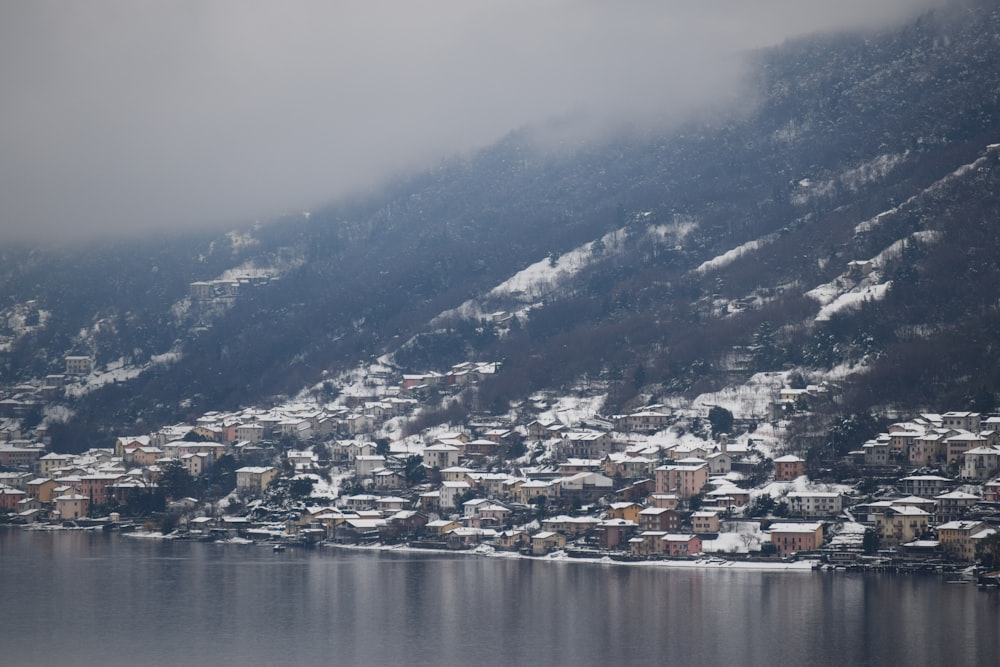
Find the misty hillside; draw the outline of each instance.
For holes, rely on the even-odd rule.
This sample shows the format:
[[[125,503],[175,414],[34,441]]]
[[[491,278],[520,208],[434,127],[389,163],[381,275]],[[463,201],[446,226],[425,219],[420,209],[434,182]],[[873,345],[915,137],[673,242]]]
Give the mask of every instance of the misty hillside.
[[[465,398],[464,411],[499,411],[536,390],[597,382],[608,394],[606,410],[720,389],[762,371],[792,370],[844,382],[838,410],[993,408],[1000,383],[1000,262],[997,251],[1000,214],[1000,7],[981,1],[958,13],[928,15],[901,29],[879,34],[826,36],[793,42],[755,55],[755,102],[737,115],[721,115],[663,134],[627,129],[598,143],[546,153],[525,130],[475,154],[393,183],[375,194],[215,238],[205,234],[57,250],[8,248],[0,252],[2,381],[5,387],[61,371],[64,355],[92,355],[108,382],[73,400],[71,419],[51,427],[55,448],[82,449],[137,424],[155,425],[287,395],[383,354],[403,372],[440,368],[466,359],[503,360],[502,372]],[[238,281],[237,292],[199,298],[191,282]]]

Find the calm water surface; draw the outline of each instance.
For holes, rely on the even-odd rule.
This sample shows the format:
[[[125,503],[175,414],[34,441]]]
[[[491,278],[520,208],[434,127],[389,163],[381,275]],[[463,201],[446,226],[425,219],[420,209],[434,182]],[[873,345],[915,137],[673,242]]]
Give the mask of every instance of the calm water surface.
[[[967,585],[945,584],[934,578],[830,573],[689,569],[330,550],[273,552],[264,547],[155,541],[86,532],[34,532],[0,527],[0,594],[4,611],[0,627],[0,665],[262,665],[623,665],[1000,665],[1000,595]]]

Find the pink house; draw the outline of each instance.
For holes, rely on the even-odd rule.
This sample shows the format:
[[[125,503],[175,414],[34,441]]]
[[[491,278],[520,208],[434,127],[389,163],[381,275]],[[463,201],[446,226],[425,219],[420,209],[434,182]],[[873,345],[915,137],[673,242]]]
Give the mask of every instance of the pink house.
[[[27,497],[27,493],[24,491],[0,485],[0,511],[14,511],[18,509],[18,504],[22,500]]]
[[[669,533],[661,538],[664,556],[673,557],[688,557],[702,552],[702,541],[697,535],[689,534],[675,534]]]

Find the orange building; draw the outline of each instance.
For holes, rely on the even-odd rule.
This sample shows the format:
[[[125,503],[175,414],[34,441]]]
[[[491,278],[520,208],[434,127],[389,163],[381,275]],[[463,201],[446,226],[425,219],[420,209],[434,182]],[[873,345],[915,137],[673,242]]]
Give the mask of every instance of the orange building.
[[[821,523],[775,523],[769,529],[771,540],[775,547],[779,556],[805,551],[812,551],[821,547],[823,542],[823,529]]]
[[[805,460],[799,457],[792,455],[786,455],[773,460],[774,468],[776,481],[791,481],[805,474]]]

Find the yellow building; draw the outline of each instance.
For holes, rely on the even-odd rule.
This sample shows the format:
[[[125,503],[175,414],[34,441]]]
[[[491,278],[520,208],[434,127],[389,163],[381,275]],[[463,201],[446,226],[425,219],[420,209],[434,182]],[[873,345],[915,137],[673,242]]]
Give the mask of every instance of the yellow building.
[[[882,512],[874,514],[875,526],[883,546],[894,547],[915,540],[927,531],[930,518],[930,513],[915,506],[902,505],[886,507]]]
[[[975,560],[975,547],[978,541],[995,532],[984,523],[979,521],[951,521],[938,526],[937,530],[939,543],[948,556],[955,559],[970,562]]]
[[[538,556],[547,554],[554,550],[563,548],[566,544],[566,537],[558,533],[549,531],[543,531],[531,536],[531,542],[532,554]]]
[[[693,532],[697,534],[718,533],[720,529],[720,521],[719,514],[714,511],[709,511],[699,511],[692,513],[691,518]]]
[[[607,519],[623,519],[638,524],[639,522],[639,515],[643,508],[638,503],[624,502],[612,504],[607,511]]]
[[[265,488],[274,480],[278,473],[277,469],[273,467],[258,467],[248,466],[236,470],[237,484],[238,491],[256,495],[262,493]]]
[[[28,496],[43,503],[50,503],[53,499],[53,492],[55,488],[59,487],[59,483],[49,478],[39,478],[27,482],[27,488]]]

